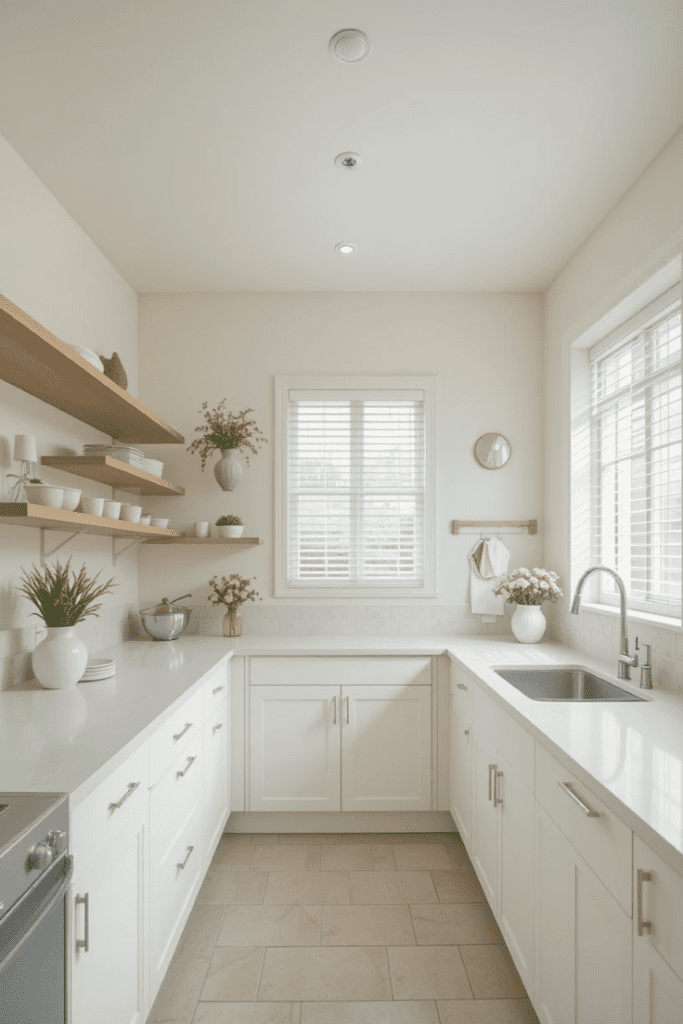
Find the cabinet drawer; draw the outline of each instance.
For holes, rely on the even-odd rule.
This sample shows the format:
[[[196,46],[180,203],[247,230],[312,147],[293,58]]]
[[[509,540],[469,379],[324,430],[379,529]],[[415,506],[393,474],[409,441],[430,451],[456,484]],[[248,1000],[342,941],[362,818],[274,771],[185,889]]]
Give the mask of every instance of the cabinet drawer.
[[[203,688],[203,712],[205,721],[209,720],[216,709],[221,709],[228,704],[229,684],[229,665],[223,667],[215,673],[212,676],[205,684]]]
[[[533,792],[534,786],[535,742],[528,732],[481,689],[475,683],[472,687],[472,715],[479,731],[484,733],[492,742],[497,750],[514,768],[523,783]]]
[[[146,741],[133,753],[72,812],[70,828],[70,849],[74,856],[75,878],[109,842],[132,812],[146,805],[148,797],[149,774],[149,747]]]
[[[395,685],[408,684],[431,685],[431,657],[350,657],[342,656],[333,658],[315,657],[251,657],[250,662],[250,685]]]
[[[651,875],[650,879],[641,881],[642,901],[642,920],[651,924],[649,934],[640,936],[634,931],[634,944],[650,942],[674,971],[683,979],[683,878],[679,875],[643,842],[638,836],[634,836],[634,897],[638,900],[638,869]]]
[[[629,828],[596,796],[541,745],[536,744],[536,798],[572,844],[628,914],[632,913],[631,865],[632,861],[632,834]],[[590,817],[571,796],[570,792],[596,815]]]
[[[203,717],[203,694],[200,689],[176,711],[150,738],[150,783],[153,787],[177,756],[197,735],[201,735],[201,725]]]
[[[158,867],[178,836],[201,803],[202,777],[205,768],[202,753],[202,735],[197,735],[179,755],[150,794],[150,851],[153,880]]]

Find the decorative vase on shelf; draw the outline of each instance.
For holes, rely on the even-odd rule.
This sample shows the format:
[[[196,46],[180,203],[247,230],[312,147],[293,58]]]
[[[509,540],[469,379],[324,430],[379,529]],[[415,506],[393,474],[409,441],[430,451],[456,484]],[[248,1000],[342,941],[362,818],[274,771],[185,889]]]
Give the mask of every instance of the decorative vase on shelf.
[[[231,491],[235,490],[242,478],[244,470],[242,465],[237,456],[237,449],[221,450],[221,459],[214,465],[214,475],[221,488],[225,491]]]
[[[227,611],[223,619],[223,635],[227,637],[239,637],[242,633],[242,618],[239,611],[232,612]]]
[[[511,619],[511,630],[520,643],[531,644],[539,642],[545,633],[547,623],[540,605],[527,605],[517,604]]]
[[[74,626],[64,626],[60,627],[47,627],[47,635],[36,647],[32,654],[32,665],[35,676],[44,688],[51,689],[68,689],[76,686],[86,668],[88,656],[86,647],[76,634]]]

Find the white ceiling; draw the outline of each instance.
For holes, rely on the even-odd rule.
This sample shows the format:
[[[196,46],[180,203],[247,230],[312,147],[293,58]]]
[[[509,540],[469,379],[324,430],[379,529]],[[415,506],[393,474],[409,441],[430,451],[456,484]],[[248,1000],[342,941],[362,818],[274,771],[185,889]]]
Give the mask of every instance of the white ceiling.
[[[542,290],[683,123],[683,2],[618,0],[143,0],[0,0],[0,131],[137,291],[328,290]],[[360,28],[370,36],[372,51],[361,65],[342,65],[328,53],[329,37],[346,26]],[[352,173],[335,167],[334,157],[345,149],[360,152],[364,164]],[[341,257],[333,247],[346,239],[358,245],[353,257]]]

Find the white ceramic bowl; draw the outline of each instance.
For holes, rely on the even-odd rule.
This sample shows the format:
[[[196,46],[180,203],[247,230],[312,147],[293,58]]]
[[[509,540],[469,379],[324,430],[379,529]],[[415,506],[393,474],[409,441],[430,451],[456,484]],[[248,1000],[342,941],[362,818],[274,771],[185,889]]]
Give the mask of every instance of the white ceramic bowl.
[[[151,525],[151,514],[147,513],[142,513],[139,521],[141,525]]]
[[[82,490],[77,488],[63,488],[64,494],[62,508],[71,511],[75,511],[80,501]]]
[[[81,509],[83,513],[93,515],[99,517],[103,517],[104,507],[104,498],[97,498],[85,497],[81,496]]]
[[[25,490],[28,503],[31,503],[43,505],[57,509],[63,508],[64,494],[64,489],[50,485],[42,484],[25,484]]]
[[[103,513],[105,517],[118,520],[121,512],[121,502],[105,500]]]
[[[161,477],[163,470],[164,463],[158,460],[145,458],[142,467],[145,471],[157,477]]]
[[[123,504],[121,508],[120,519],[127,522],[134,523],[139,523],[140,521],[142,511],[142,507],[128,504]]]
[[[80,356],[93,366],[102,372],[103,370],[103,365],[99,356],[93,351],[83,347],[75,345],[70,345],[69,347]]]
[[[151,518],[151,525],[155,527],[165,528],[168,527],[169,519],[167,518]]]

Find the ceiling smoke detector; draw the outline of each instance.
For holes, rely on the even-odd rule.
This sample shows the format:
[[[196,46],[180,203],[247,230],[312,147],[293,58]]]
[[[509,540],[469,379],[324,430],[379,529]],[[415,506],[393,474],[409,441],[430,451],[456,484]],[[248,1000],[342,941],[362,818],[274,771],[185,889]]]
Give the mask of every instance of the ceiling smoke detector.
[[[348,169],[352,169],[362,164],[362,158],[359,154],[351,152],[342,152],[335,159],[336,166]]]
[[[339,61],[346,63],[355,63],[364,59],[368,54],[370,47],[370,42],[367,36],[362,31],[355,29],[345,29],[336,33],[332,38],[329,45],[330,51]]]

